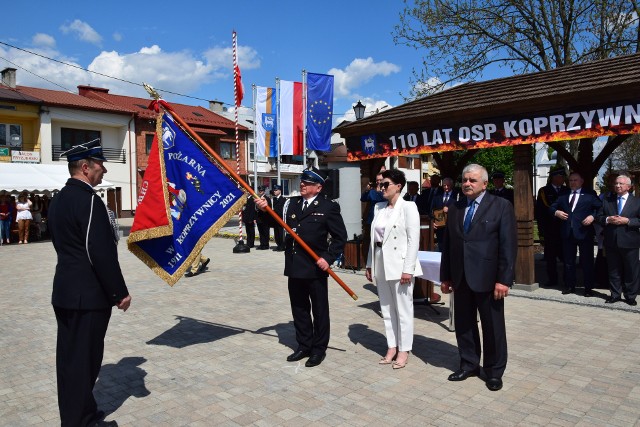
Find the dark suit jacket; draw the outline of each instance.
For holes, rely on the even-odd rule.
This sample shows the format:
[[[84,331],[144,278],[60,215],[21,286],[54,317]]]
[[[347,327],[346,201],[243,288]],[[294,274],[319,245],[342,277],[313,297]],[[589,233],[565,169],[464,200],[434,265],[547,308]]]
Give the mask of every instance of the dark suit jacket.
[[[617,216],[617,196],[615,193],[603,201],[603,205],[598,214],[597,222],[604,227],[604,242],[605,246],[613,246],[621,248],[636,248],[640,247],[640,199],[629,194],[620,216],[629,218],[629,224],[621,225],[607,224],[605,219],[609,216]]]
[[[129,294],[118,261],[116,241],[106,208],[102,200],[89,185],[79,180],[72,178],[67,181],[65,186],[51,201],[48,214],[48,225],[58,260],[53,281],[52,303],[55,307],[78,310],[96,310],[110,308]]]
[[[343,252],[347,238],[347,234],[343,219],[340,213],[340,207],[338,203],[318,195],[314,201],[302,213],[303,200],[300,196],[289,199],[289,203],[286,209],[286,222],[293,230],[319,257],[323,258],[331,265]],[[328,274],[317,267],[316,263],[311,257],[288,233],[285,239],[285,276],[293,278],[314,278],[327,277]],[[328,236],[331,236],[331,242],[328,244]]]
[[[500,197],[504,198],[508,200],[513,204],[514,204],[514,190],[512,189],[503,187],[500,191],[493,189],[489,191],[492,194],[498,197]]]
[[[464,233],[463,226],[467,197],[462,197],[449,208],[445,238],[443,243],[440,276],[441,281],[453,281],[454,290],[465,278],[472,292],[488,292],[493,291],[497,282],[511,286],[514,280],[514,269],[517,247],[517,236],[515,215],[513,207],[507,200],[485,193],[483,199],[477,208],[468,233]]]
[[[407,192],[403,197],[404,200],[407,201],[412,201],[411,199],[411,195]],[[416,195],[416,200],[413,202],[417,203],[420,196],[420,195],[418,192]]]
[[[285,197],[281,195],[281,196],[277,198],[272,196],[271,201],[272,209],[276,212],[281,219],[283,214],[283,209],[286,202],[286,198]],[[271,220],[274,226],[278,225],[276,221],[272,218],[271,219]]]
[[[444,202],[444,194],[445,194],[444,190],[436,193],[433,198],[432,201],[430,212],[433,212],[434,210],[441,209],[445,206],[449,206],[453,205],[458,198],[462,197],[458,188],[453,188],[449,197],[446,204]]]
[[[559,197],[570,193],[570,190],[564,185],[559,188],[557,193],[552,184],[547,184],[538,191],[535,208],[535,217],[537,221],[539,230],[544,234],[545,238],[550,240],[559,239],[561,224],[563,221],[553,215],[550,210],[551,205],[556,202]]]
[[[247,203],[243,206],[242,211],[242,219],[243,223],[248,224],[252,224],[256,218],[256,214],[257,214],[254,200],[251,196],[247,198]]]
[[[582,221],[591,214],[595,219],[598,211],[602,204],[602,202],[594,191],[583,188],[577,202],[575,207],[572,212],[569,202],[573,192],[560,196],[551,206],[550,210],[551,214],[555,216],[555,211],[560,210],[568,214],[569,218],[561,223],[561,238],[568,239],[573,233],[573,237],[578,240],[593,238],[595,233],[593,225],[586,226],[582,225]]]

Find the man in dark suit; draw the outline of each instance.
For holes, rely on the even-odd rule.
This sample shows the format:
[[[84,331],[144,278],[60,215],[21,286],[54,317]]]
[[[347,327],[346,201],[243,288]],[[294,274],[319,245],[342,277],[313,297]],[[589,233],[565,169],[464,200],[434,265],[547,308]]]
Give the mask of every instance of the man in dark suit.
[[[283,211],[286,200],[282,195],[282,187],[279,185],[274,185],[272,188],[272,196],[271,201],[272,207],[276,214],[281,218],[283,217]],[[274,239],[277,246],[274,250],[277,251],[284,251],[284,231],[283,227],[274,220],[272,221],[274,232]]]
[[[419,186],[418,182],[414,181],[410,181],[408,182],[407,183],[407,193],[402,197],[406,201],[411,201],[415,203],[417,203],[419,196],[420,196],[418,192],[419,190]]]
[[[434,199],[442,190],[440,186],[441,182],[441,179],[439,175],[434,175],[430,177],[430,187],[424,189],[418,198],[416,202],[420,215],[424,215],[431,216],[431,208]]]
[[[577,172],[572,172],[569,177],[570,193],[559,197],[552,205],[550,209],[551,214],[563,221],[561,227],[561,233],[565,274],[565,289],[561,292],[564,294],[575,293],[576,281],[576,255],[578,248],[580,253],[580,262],[583,270],[584,296],[593,296],[594,276],[594,237],[595,233],[593,225],[596,215],[602,203],[594,191],[582,188],[584,183],[583,177]]]
[[[298,347],[292,354],[287,357],[287,361],[293,362],[309,357],[304,366],[311,367],[317,366],[324,360],[329,341],[330,327],[328,293],[328,275],[325,270],[342,254],[347,238],[346,228],[338,204],[320,195],[325,178],[318,170],[305,170],[301,176],[300,191],[301,196],[290,199],[285,208],[286,223],[320,258],[316,261],[288,234],[285,239],[285,266],[284,273],[288,278],[288,287]],[[266,209],[266,200],[258,199],[255,204],[261,209]],[[327,243],[330,235],[331,242]]]
[[[553,203],[561,196],[570,194],[570,190],[564,185],[566,176],[564,169],[559,169],[550,172],[550,182],[539,190],[536,201],[535,212],[539,233],[543,240],[544,256],[548,281],[545,286],[553,287],[558,286],[557,259],[563,260],[561,231],[562,221],[551,213],[550,208]]]
[[[260,243],[256,250],[269,250],[270,232],[270,226],[272,223],[272,219],[268,213],[260,210],[256,204],[256,222],[258,230]],[[267,186],[258,186],[258,194],[262,199],[265,195]],[[271,201],[269,198],[265,198],[267,203],[271,208]]]
[[[517,245],[516,221],[513,206],[505,199],[494,196],[486,192],[488,174],[485,168],[475,163],[464,167],[462,178],[462,193],[467,196],[450,206],[442,251],[440,276],[442,292],[446,294],[453,292],[455,330],[460,358],[460,369],[449,376],[449,381],[460,381],[479,374],[481,348],[484,352],[483,365],[487,388],[494,392],[502,388],[502,378],[507,362],[507,345],[504,312],[504,300],[513,284]],[[479,312],[482,328],[482,347],[477,322]]]
[[[459,197],[459,191],[454,186],[453,180],[447,177],[442,180],[442,194],[438,194],[434,196],[431,208],[431,216],[434,217],[434,211],[442,210],[444,214],[448,214],[449,207],[457,201]],[[441,247],[444,236],[444,231],[446,226],[438,227],[434,223],[436,239],[439,251],[441,251]]]
[[[497,171],[492,174],[492,181],[494,188],[489,191],[493,195],[507,199],[513,206],[514,202],[514,190],[509,188],[504,187],[505,177],[505,173],[501,171]]]
[[[93,395],[93,389],[100,370],[104,349],[104,341],[113,305],[126,312],[131,301],[118,261],[115,231],[110,222],[108,211],[101,198],[92,189],[102,182],[102,177],[107,171],[103,164],[105,160],[98,139],[91,142],[75,146],[62,155],[67,157],[71,177],[63,189],[52,199],[48,213],[48,224],[58,261],[53,281],[52,302],[58,326],[56,360],[58,391],[58,401],[62,426],[118,425],[114,421],[104,422],[104,411],[99,411]]]
[[[249,197],[246,204],[242,207],[242,221],[245,227],[246,232],[247,246],[252,249],[255,245],[255,221],[257,212],[256,211],[255,204],[253,198]]]
[[[640,263],[639,259],[640,243],[640,200],[629,193],[631,186],[631,179],[627,176],[621,175],[616,178],[615,185],[615,194],[606,199],[598,215],[598,221],[604,228],[604,241],[611,293],[605,303],[613,303],[620,301],[620,297],[624,292],[626,303],[632,306],[637,305],[636,299],[640,284]]]

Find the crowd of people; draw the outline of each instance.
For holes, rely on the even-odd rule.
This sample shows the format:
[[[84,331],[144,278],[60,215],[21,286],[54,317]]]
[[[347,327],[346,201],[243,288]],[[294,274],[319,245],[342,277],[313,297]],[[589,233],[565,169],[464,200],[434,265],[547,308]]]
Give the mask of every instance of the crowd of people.
[[[9,194],[0,195],[0,245],[15,243],[22,244],[27,244],[33,238],[39,239],[47,233],[47,221],[49,202],[48,195],[30,194],[26,192],[21,192],[17,197]]]

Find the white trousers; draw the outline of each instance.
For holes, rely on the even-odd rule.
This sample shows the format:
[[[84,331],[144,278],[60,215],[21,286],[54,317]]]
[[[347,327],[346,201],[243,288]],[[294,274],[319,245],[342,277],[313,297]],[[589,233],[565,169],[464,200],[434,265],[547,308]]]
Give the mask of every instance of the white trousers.
[[[385,328],[388,348],[392,348],[397,347],[399,351],[411,351],[412,349],[414,330],[414,311],[413,300],[414,278],[409,285],[401,284],[399,280],[386,281],[384,270],[384,263],[383,254],[381,248],[376,247],[374,255],[375,257],[375,270],[374,274]]]

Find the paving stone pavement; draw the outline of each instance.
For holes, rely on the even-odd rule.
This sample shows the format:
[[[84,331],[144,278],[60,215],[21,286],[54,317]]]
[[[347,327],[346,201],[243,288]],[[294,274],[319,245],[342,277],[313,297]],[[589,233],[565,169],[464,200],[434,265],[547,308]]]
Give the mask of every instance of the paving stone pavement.
[[[447,382],[447,376],[459,366],[454,334],[448,330],[448,306],[438,306],[439,315],[424,306],[416,306],[414,350],[405,369],[397,370],[376,363],[387,348],[375,290],[360,273],[339,271],[339,275],[361,298],[354,302],[339,286],[330,281],[332,336],[326,360],[315,369],[284,361],[295,344],[281,254],[267,250],[233,255],[233,239],[213,238],[203,252],[213,260],[208,271],[192,278],[184,278],[170,288],[127,250],[124,241],[119,245],[120,261],[134,301],[127,314],[114,310],[107,336],[104,363],[94,392],[101,408],[121,426],[322,426],[527,425],[606,425],[621,426],[640,425],[640,316],[619,303],[614,308],[544,299],[545,289],[535,298],[518,291],[505,302],[510,356],[502,392],[490,392],[478,377],[459,383]],[[59,426],[55,373],[55,319],[50,303],[50,289],[56,258],[50,241],[0,247],[3,269],[0,291],[0,426]]]

